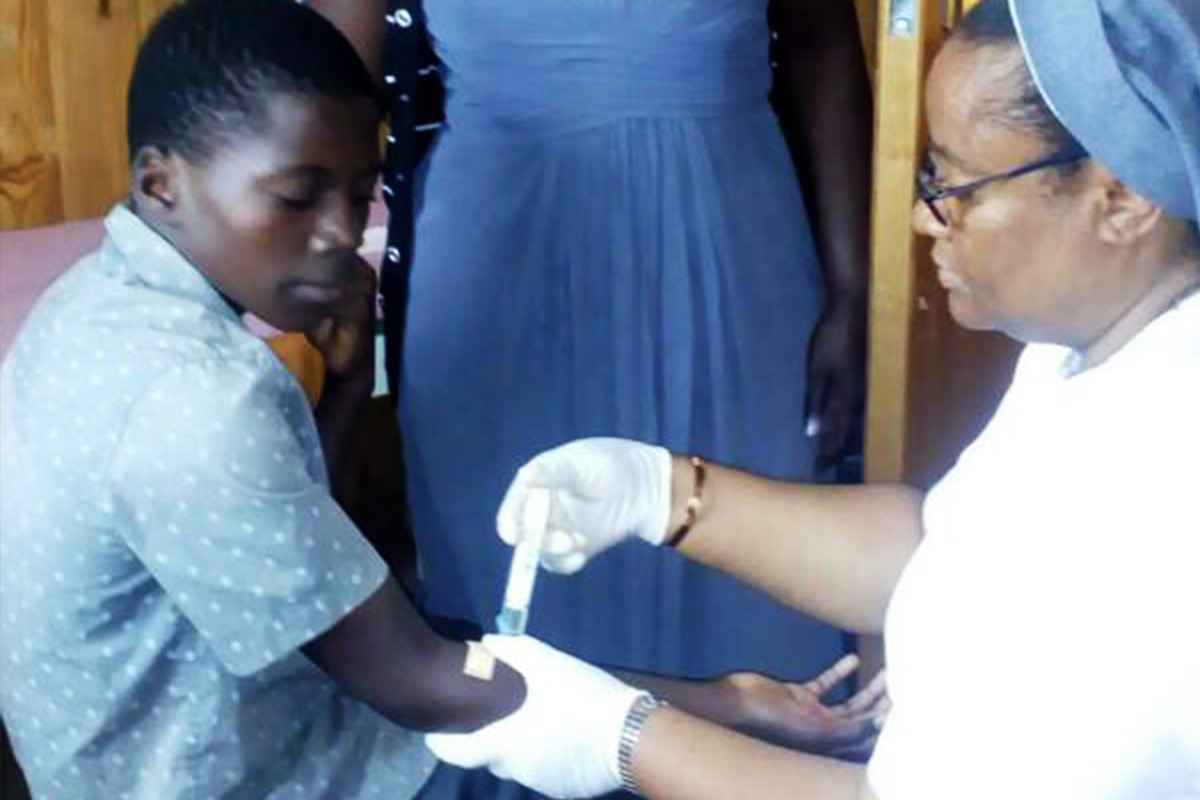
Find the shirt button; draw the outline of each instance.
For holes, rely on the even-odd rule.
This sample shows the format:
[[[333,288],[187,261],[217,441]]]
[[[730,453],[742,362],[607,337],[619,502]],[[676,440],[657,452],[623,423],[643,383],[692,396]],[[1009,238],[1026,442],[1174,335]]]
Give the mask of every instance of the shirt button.
[[[400,258],[400,252],[398,248],[394,247],[389,247],[386,251],[386,255],[388,260],[394,263],[399,262]]]
[[[384,80],[386,84],[390,85],[395,84],[396,80],[396,76],[388,74],[390,75],[385,75]]]
[[[396,24],[406,29],[412,25],[412,17],[410,12],[406,9],[399,9],[394,14],[393,18]]]

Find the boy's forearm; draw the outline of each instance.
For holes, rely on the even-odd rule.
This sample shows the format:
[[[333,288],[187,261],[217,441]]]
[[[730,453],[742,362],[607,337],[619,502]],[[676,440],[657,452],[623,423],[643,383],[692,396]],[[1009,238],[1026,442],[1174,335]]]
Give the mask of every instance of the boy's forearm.
[[[630,685],[646,690],[688,713],[721,725],[736,728],[744,722],[737,696],[728,682],[720,679],[708,681],[671,678],[645,673],[622,670],[610,670],[614,675]]]
[[[466,645],[437,636],[418,614],[396,582],[390,577],[378,592],[329,631],[306,645],[303,652],[346,690],[400,726],[419,731],[471,731],[513,712],[524,699],[524,680],[509,667],[497,660],[492,681],[465,676]]]

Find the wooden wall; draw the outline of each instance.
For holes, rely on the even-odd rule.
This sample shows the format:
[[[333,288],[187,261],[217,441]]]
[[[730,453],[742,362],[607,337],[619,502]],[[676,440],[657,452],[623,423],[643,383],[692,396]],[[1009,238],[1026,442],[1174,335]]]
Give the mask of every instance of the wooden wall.
[[[137,46],[149,24],[175,0],[0,0],[0,229],[19,229],[103,214],[125,191],[127,180],[124,113],[124,94]]]
[[[176,0],[0,0],[0,230],[22,229],[103,214],[125,193],[128,179],[125,149],[124,94],[138,42],[157,15]],[[869,58],[872,62],[877,0],[856,0]]]

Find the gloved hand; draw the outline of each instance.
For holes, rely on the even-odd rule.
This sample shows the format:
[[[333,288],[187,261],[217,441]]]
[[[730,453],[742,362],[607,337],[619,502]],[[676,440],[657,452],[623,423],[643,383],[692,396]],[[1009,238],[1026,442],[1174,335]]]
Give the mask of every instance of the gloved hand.
[[[634,535],[654,545],[662,544],[670,517],[672,465],[670,453],[664,448],[618,438],[592,438],[577,440],[539,454],[521,467],[506,493],[498,513],[497,528],[502,540],[513,546],[522,536],[523,513],[530,487],[550,490],[550,516],[541,561],[548,570],[570,574],[582,568],[592,556]]]
[[[583,798],[607,793],[621,788],[618,764],[619,739],[627,715],[641,692],[596,668],[529,637],[484,636],[483,645],[522,674],[528,687],[525,701],[513,714],[469,734],[427,734],[426,744],[441,760],[465,768],[486,767],[499,778],[513,780],[553,798]]]

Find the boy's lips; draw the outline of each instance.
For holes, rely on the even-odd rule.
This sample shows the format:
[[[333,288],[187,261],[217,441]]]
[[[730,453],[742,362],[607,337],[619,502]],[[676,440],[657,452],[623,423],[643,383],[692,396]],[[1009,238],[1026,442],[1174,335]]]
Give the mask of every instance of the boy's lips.
[[[343,298],[346,288],[344,284],[312,281],[301,281],[292,284],[289,288],[292,295],[301,300],[313,304],[326,305],[335,303]]]

